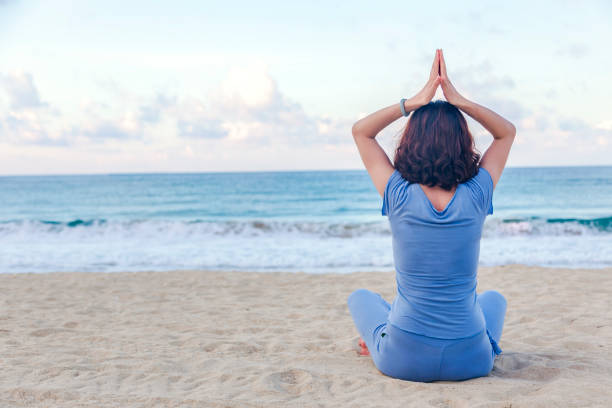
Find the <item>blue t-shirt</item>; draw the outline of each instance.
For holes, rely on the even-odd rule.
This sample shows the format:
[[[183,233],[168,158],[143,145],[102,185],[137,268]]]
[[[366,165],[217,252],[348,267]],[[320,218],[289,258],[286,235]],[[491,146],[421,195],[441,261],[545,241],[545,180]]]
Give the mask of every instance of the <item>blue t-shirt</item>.
[[[393,251],[398,292],[393,302],[389,317],[389,322],[401,329],[426,336],[444,339],[455,339],[472,336],[485,329],[485,320],[476,298],[477,272],[482,229],[486,216],[493,213],[492,199],[493,183],[489,172],[481,167],[476,175],[467,181],[458,185],[453,196],[442,212],[435,209],[418,183],[409,183],[396,169],[390,176],[383,197],[382,214],[388,216],[392,233]]]

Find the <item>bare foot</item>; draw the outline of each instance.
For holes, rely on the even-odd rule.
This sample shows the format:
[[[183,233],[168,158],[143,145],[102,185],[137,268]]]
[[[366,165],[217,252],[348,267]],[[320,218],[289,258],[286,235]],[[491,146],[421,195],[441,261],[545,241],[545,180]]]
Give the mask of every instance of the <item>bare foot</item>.
[[[360,338],[358,343],[360,347],[360,349],[358,352],[359,355],[367,356],[371,354],[370,353],[365,342]]]

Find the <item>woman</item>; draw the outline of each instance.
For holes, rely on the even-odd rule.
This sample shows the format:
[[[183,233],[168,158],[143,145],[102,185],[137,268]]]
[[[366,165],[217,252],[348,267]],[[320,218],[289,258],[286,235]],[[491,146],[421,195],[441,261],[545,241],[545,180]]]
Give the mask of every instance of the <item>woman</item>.
[[[354,139],[369,175],[383,199],[382,214],[387,215],[391,226],[398,293],[391,305],[378,294],[365,289],[356,290],[348,297],[348,307],[361,338],[362,354],[371,354],[374,364],[384,375],[413,381],[460,380],[487,375],[492,369],[495,356],[502,352],[497,344],[500,340],[506,308],[506,299],[495,290],[476,294],[476,278],[482,228],[485,217],[493,212],[492,194],[505,166],[516,132],[514,125],[490,110],[466,99],[458,93],[448,78],[442,50],[437,50],[427,84],[416,96],[380,110],[356,122],[352,129]],[[394,121],[413,112],[404,131],[392,164],[375,139],[380,131]],[[494,140],[481,159],[474,147],[474,142],[460,109],[479,122],[492,134]],[[430,102],[440,84],[447,101]]]

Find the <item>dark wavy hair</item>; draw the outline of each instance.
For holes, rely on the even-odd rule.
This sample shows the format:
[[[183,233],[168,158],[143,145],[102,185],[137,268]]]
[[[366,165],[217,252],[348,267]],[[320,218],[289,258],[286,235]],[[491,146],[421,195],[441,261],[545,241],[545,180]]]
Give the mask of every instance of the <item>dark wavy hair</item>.
[[[394,157],[394,166],[405,179],[412,183],[419,183],[430,187],[439,186],[446,190],[450,190],[458,184],[468,180],[476,174],[481,154],[476,150],[473,138],[468,128],[465,118],[458,108],[446,101],[438,100],[429,103],[417,109],[412,113],[404,130]]]

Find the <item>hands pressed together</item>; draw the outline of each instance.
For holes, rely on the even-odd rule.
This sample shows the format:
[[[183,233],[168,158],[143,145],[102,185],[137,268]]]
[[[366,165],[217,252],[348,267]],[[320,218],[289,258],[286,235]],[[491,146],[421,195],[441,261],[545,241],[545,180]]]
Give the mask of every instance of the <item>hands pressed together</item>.
[[[403,107],[395,103],[372,113],[358,120],[352,127],[352,133],[362,159],[380,195],[384,196],[386,185],[394,168],[388,156],[375,139],[382,130],[407,112],[411,112],[430,102],[434,96],[438,87],[441,86],[446,100],[481,124],[495,139],[482,157],[480,165],[490,173],[495,187],[505,165],[516,131],[514,125],[506,119],[489,109],[467,99],[459,94],[448,78],[446,66],[442,50],[438,49],[435,56],[428,80],[423,89],[410,99],[402,98]]]
[[[431,101],[434,96],[438,86],[441,86],[445,97],[448,102],[454,105],[458,105],[465,100],[457,91],[450,81],[447,74],[445,60],[441,49],[437,49],[430,73],[429,79],[422,90],[413,97],[414,101],[421,105],[425,105]]]

